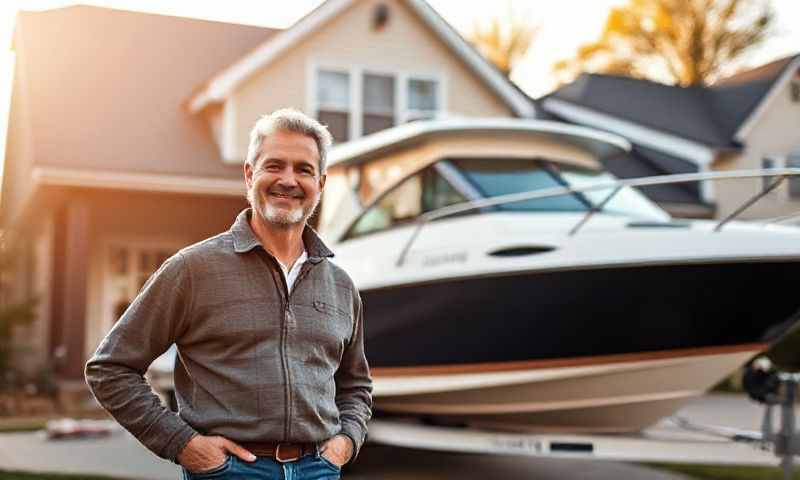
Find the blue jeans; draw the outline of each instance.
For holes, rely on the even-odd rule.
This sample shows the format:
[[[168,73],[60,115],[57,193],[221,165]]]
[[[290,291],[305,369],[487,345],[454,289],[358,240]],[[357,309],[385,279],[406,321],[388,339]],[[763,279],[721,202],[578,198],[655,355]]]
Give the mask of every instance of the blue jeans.
[[[198,474],[193,474],[182,468],[181,479],[186,480],[339,480],[341,472],[340,468],[328,461],[318,451],[314,454],[308,455],[292,462],[280,463],[269,457],[258,457],[254,463],[246,462],[234,456],[229,456],[223,465],[209,472]]]

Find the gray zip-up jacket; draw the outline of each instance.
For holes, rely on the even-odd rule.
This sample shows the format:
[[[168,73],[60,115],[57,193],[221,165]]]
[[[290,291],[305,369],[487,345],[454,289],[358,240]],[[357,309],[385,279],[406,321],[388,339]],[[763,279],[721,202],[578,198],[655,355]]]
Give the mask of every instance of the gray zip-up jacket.
[[[206,435],[221,435],[239,442],[272,441],[297,442],[320,442],[342,432],[353,440],[356,456],[364,440],[371,411],[372,382],[364,352],[361,298],[348,275],[327,259],[333,255],[309,227],[303,235],[308,256],[290,294],[277,261],[262,246],[249,226],[249,209],[242,212],[229,231],[185,248],[165,262],[144,287],[86,364],[86,379],[97,400],[116,420],[154,453],[172,461],[197,432]],[[179,353],[174,374],[179,413],[173,413],[163,406],[143,377],[150,363],[174,343]]]

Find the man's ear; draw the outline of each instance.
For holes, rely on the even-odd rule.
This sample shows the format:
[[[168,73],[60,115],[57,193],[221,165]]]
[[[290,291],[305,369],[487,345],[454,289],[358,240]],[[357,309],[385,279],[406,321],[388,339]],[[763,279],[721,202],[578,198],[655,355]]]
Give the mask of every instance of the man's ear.
[[[319,182],[319,187],[320,191],[324,190],[324,187],[326,182],[326,178],[327,178],[326,174],[322,174],[320,177]]]
[[[245,162],[243,166],[244,171],[244,175],[247,188],[249,190],[252,184],[253,170],[250,164],[246,162]]]

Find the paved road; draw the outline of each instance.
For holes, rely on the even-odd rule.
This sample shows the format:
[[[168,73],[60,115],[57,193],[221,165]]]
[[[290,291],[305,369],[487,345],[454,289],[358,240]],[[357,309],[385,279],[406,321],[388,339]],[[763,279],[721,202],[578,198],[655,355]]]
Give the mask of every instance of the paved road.
[[[354,480],[429,480],[448,478],[472,479],[499,478],[550,480],[577,478],[592,480],[620,479],[639,480],[687,480],[685,476],[657,471],[636,465],[613,462],[532,458],[429,452],[375,445],[364,447],[357,466],[346,473],[346,478]],[[127,478],[158,480],[177,479],[177,467],[151,455],[123,430],[107,438],[59,441],[49,441],[40,433],[0,434],[0,469],[71,473],[102,474]],[[761,410],[741,396],[707,396],[681,410],[681,414],[699,422],[722,424],[755,429],[759,426]]]

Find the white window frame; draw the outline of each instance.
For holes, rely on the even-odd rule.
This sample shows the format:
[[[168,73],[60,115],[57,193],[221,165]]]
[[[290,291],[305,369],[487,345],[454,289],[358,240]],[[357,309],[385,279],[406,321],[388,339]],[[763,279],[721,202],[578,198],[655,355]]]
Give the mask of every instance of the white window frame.
[[[320,110],[317,95],[317,79],[320,71],[327,71],[349,73],[350,83],[349,137],[348,141],[360,138],[363,134],[363,93],[362,89],[364,75],[369,74],[395,77],[395,125],[406,123],[411,117],[411,113],[407,108],[409,79],[432,81],[437,82],[437,104],[434,117],[440,116],[447,111],[447,78],[443,72],[406,71],[359,65],[347,65],[327,62],[309,61],[306,66],[306,111],[317,119]]]
[[[398,123],[406,123],[416,113],[427,113],[427,111],[417,110],[411,110],[408,105],[408,92],[410,88],[410,81],[412,80],[436,82],[436,100],[437,104],[433,111],[433,119],[446,111],[445,100],[447,98],[446,83],[441,80],[441,75],[421,74],[405,74],[402,82],[403,90],[403,105],[401,103],[402,121]]]
[[[151,250],[165,250],[174,254],[191,242],[174,238],[170,239],[142,237],[136,238],[131,238],[115,236],[110,236],[103,239],[101,243],[102,258],[99,260],[102,266],[101,301],[101,312],[100,323],[103,337],[110,330],[118,319],[113,314],[114,293],[112,289],[112,279],[113,275],[109,261],[113,248],[125,248],[130,251]],[[129,275],[131,275],[130,267],[135,261],[136,256],[129,256],[128,261]]]

